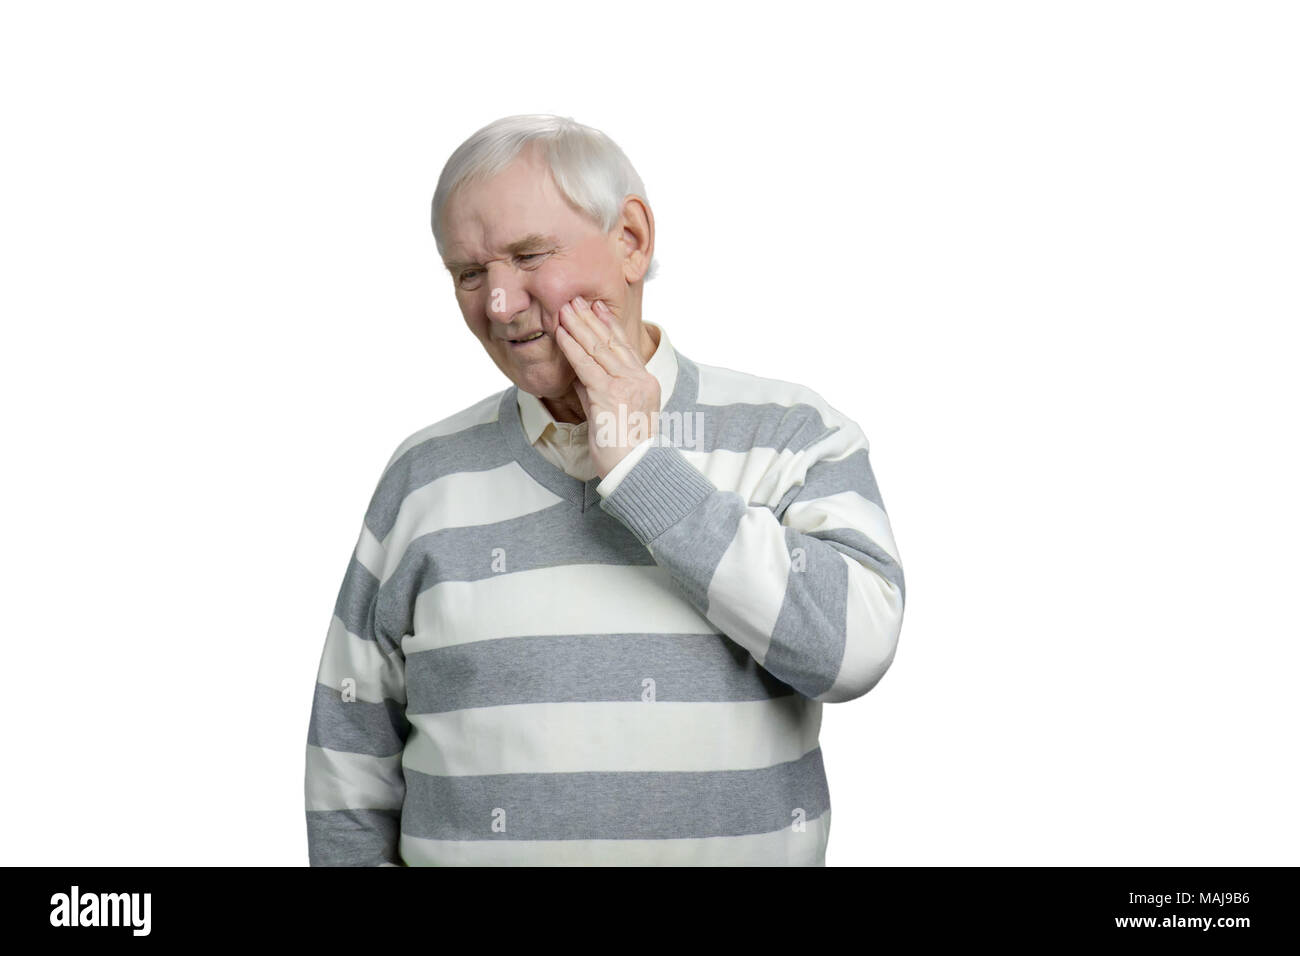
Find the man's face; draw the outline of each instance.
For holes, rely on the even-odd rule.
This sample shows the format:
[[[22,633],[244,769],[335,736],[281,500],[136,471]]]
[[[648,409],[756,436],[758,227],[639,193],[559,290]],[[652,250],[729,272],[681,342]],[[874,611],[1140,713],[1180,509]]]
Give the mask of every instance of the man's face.
[[[528,148],[494,178],[457,189],[444,208],[445,259],[452,275],[457,300],[467,325],[499,368],[520,389],[543,398],[557,398],[567,394],[576,375],[555,338],[560,308],[578,294],[590,303],[599,298],[607,304],[630,341],[638,341],[640,314],[633,314],[624,269],[626,259],[619,226],[607,235],[566,201],[554,183],[548,168],[533,149]],[[543,336],[527,344],[511,342],[540,331]]]

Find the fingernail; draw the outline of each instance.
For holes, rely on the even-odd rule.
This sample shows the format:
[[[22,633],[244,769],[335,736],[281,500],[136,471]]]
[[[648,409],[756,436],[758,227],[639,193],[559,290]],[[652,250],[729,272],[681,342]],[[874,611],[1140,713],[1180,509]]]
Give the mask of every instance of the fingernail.
[[[586,308],[587,304],[585,300],[582,296],[579,295],[574,297],[574,300],[573,300],[578,308]]]

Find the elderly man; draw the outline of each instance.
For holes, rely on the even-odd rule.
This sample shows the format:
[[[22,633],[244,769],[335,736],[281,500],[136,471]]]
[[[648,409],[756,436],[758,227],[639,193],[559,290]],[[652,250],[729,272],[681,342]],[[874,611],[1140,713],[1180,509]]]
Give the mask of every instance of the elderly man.
[[[514,116],[480,129],[450,156],[433,196],[432,229],[466,324],[511,385],[403,439],[381,473],[339,592],[319,669],[306,749],[306,811],[311,865],[825,865],[831,808],[819,736],[821,705],[859,698],[876,684],[893,660],[904,608],[904,576],[861,428],[807,387],[692,361],[673,347],[663,324],[643,321],[643,286],[653,273],[654,219],[642,182],[621,149],[602,133],[558,116]]]

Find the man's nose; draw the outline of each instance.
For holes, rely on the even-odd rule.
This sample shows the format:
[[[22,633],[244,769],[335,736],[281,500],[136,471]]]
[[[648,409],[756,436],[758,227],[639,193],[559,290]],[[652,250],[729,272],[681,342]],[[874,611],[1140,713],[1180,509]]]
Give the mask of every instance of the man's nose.
[[[504,264],[492,264],[487,267],[485,287],[487,291],[485,307],[488,316],[491,320],[503,324],[509,324],[515,315],[528,308],[531,298],[520,276]]]

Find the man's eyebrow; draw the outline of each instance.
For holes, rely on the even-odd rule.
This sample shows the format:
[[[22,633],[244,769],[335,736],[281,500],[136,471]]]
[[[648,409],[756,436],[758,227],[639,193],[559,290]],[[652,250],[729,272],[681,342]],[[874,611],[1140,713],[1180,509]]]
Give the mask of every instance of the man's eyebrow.
[[[545,235],[538,233],[532,233],[506,245],[503,251],[508,255],[516,255],[525,254],[546,246],[558,244],[558,239],[553,235]],[[446,267],[452,274],[462,269],[481,265],[477,262],[453,260],[444,262]]]

